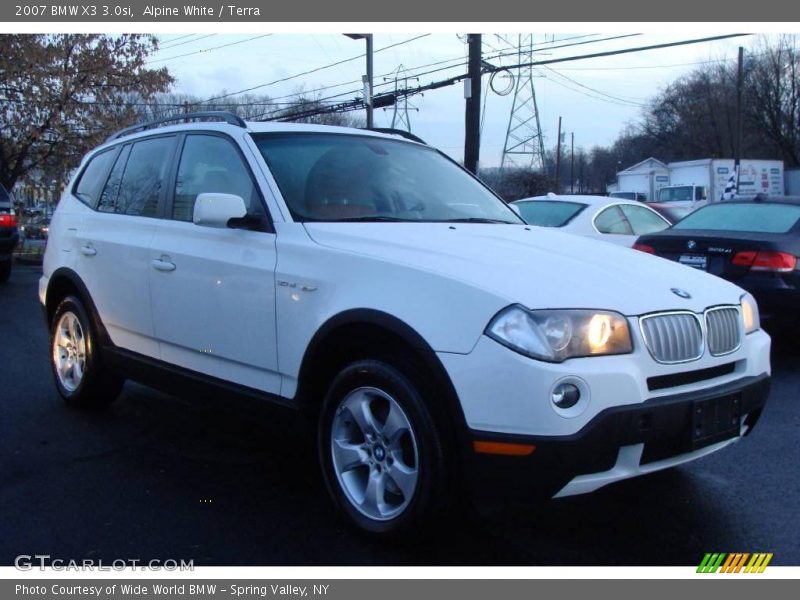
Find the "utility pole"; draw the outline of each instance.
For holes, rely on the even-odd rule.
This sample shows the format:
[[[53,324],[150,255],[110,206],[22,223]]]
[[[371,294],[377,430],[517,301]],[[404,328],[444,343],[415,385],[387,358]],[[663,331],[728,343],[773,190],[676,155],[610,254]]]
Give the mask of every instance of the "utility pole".
[[[739,168],[740,167],[742,138],[742,105],[743,83],[743,55],[744,49],[740,46],[738,50],[737,87],[736,120],[735,147],[735,154],[734,159],[735,163],[736,183],[737,194],[738,192]]]
[[[560,178],[561,156],[561,138],[562,118],[563,117],[559,116],[558,126],[557,143],[556,169],[555,176],[555,193],[558,194],[560,190]]]
[[[571,176],[570,189],[570,193],[574,195],[574,187],[575,175],[574,170],[575,166],[574,157],[574,132],[571,132],[571,165],[570,172]]]
[[[366,58],[367,80],[366,84],[367,94],[367,128],[370,129],[374,126],[373,111],[373,34],[366,34]]]
[[[468,34],[468,77],[465,83],[464,95],[466,100],[465,115],[465,133],[464,164],[465,168],[476,175],[479,161],[480,139],[480,115],[481,93],[481,34]]]
[[[372,128],[374,123],[373,120],[373,34],[343,34],[352,39],[364,39],[366,42],[366,75],[362,77],[364,88],[364,101],[366,108],[366,113],[367,129]]]

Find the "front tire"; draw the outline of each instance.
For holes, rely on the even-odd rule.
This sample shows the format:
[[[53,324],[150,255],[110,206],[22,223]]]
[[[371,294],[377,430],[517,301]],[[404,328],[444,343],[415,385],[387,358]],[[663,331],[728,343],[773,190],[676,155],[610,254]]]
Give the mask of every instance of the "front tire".
[[[51,367],[58,392],[68,405],[83,408],[96,408],[108,405],[119,395],[124,381],[104,368],[100,355],[98,341],[90,320],[81,300],[74,296],[68,296],[61,301],[54,314],[51,324]]]
[[[319,457],[327,489],[335,502],[352,524],[369,533],[383,535],[406,535],[420,532],[448,503],[449,483],[443,438],[416,382],[388,364],[373,360],[359,360],[344,368],[334,380],[324,400],[319,426]]]

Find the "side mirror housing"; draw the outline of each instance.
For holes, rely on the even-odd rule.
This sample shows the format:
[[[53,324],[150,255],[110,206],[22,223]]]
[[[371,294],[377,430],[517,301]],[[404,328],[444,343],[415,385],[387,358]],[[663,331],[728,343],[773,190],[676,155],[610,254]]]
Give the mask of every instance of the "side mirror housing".
[[[194,207],[193,222],[197,225],[222,228],[228,227],[230,219],[240,219],[246,216],[247,210],[244,200],[240,196],[221,193],[202,193],[197,196]]]

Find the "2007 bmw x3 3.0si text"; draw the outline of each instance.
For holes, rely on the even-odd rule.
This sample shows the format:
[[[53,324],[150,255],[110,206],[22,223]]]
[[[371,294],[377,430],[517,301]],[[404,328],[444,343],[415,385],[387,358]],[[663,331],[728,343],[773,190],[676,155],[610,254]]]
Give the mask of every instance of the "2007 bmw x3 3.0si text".
[[[408,533],[442,512],[464,488],[480,496],[510,489],[534,497],[558,497],[590,492],[606,484],[692,460],[736,442],[753,429],[768,395],[770,338],[761,330],[756,302],[735,285],[683,266],[613,245],[525,225],[506,204],[452,160],[425,144],[395,133],[295,124],[247,123],[229,114],[190,116],[191,122],[154,122],[119,132],[85,158],[53,216],[39,292],[51,333],[52,370],[59,393],[73,406],[99,406],[116,398],[126,377],[173,391],[211,388],[224,399],[236,395],[265,399],[302,410],[316,419],[320,462],[328,491],[344,515],[359,528],[378,534]]]

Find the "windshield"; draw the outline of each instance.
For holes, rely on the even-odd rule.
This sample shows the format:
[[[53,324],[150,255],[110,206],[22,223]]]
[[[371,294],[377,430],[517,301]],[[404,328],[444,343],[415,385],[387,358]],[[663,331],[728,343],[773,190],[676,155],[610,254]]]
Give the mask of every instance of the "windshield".
[[[659,190],[659,202],[684,201],[692,201],[693,197],[692,192],[694,187],[690,186],[681,186],[677,187],[663,188]]]
[[[295,220],[300,221],[372,221],[521,223],[519,217],[479,182],[451,161],[433,149],[417,144],[363,135],[348,135],[324,133],[253,134],[258,148],[266,161]]]
[[[514,203],[518,207],[524,220],[529,224],[537,226],[550,227],[561,227],[565,225],[586,207],[586,204],[571,202],[562,202],[554,201],[536,200]]]
[[[784,204],[731,204],[720,203],[708,206],[700,209],[690,214],[674,225],[672,229],[683,229],[765,233],[785,233],[794,227],[800,217],[800,206]]]

